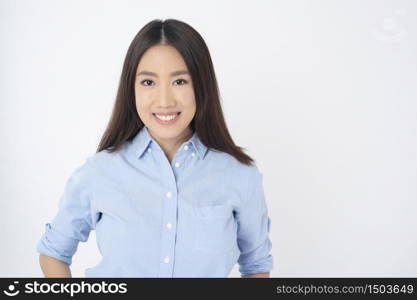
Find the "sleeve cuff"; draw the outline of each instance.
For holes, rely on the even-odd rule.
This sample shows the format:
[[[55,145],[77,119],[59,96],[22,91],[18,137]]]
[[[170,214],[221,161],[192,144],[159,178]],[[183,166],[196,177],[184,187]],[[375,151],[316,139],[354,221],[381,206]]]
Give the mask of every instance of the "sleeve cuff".
[[[267,257],[257,261],[250,263],[240,263],[239,266],[239,271],[243,277],[243,275],[248,275],[257,273],[270,272],[273,268],[274,263],[273,262],[273,257],[272,255],[268,255]]]
[[[52,257],[64,262],[71,266],[72,263],[72,257],[77,249],[78,241],[74,239],[66,237],[52,228],[50,223],[45,224],[45,231],[40,240],[38,241],[36,249],[38,253]]]

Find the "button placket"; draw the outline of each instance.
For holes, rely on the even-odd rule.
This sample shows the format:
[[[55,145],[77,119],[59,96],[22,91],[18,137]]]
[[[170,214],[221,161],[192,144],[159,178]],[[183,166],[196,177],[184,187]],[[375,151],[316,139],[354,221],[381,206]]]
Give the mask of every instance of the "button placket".
[[[168,167],[166,171],[167,180],[165,193],[162,194],[162,198],[164,199],[163,220],[161,227],[163,231],[162,236],[159,259],[160,263],[159,273],[159,277],[169,277],[173,274],[173,270],[175,258],[175,254],[176,230],[176,216],[178,192],[177,187],[177,180],[178,176],[181,172],[183,155],[187,154],[180,151],[176,154],[171,162],[167,158],[163,152],[158,150],[158,154],[163,154],[164,161]]]

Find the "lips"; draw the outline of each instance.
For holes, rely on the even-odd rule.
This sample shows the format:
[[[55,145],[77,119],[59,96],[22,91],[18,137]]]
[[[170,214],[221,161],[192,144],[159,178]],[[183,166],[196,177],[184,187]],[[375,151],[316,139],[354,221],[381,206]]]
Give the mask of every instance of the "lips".
[[[171,113],[166,113],[160,114],[152,113],[155,119],[159,124],[163,125],[167,125],[174,124],[177,120],[178,119],[181,112],[175,112]],[[166,118],[165,120],[158,117],[157,116],[157,115],[164,116],[164,117],[169,116],[175,116],[171,119],[172,118]]]
[[[181,112],[174,112],[176,111],[167,113],[166,112],[164,113],[152,113],[153,115],[157,115],[155,114],[159,115],[166,116],[178,114]]]

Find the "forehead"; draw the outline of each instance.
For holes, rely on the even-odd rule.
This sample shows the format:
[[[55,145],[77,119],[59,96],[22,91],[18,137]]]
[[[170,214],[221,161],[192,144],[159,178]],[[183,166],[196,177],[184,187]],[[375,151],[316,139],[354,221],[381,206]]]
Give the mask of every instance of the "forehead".
[[[180,69],[178,68],[187,69],[186,65],[184,60],[179,52],[175,47],[168,45],[157,45],[148,49],[143,55],[138,64],[137,73],[144,70],[148,71],[157,72],[170,72],[174,69]]]

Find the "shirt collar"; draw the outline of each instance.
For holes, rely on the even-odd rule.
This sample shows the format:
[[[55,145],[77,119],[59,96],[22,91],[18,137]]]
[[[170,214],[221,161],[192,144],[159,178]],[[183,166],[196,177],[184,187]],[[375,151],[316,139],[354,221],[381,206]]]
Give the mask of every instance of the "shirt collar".
[[[132,141],[133,150],[136,157],[141,158],[143,154],[147,149],[150,145],[150,143],[154,143],[159,146],[159,145],[149,133],[148,128],[145,125],[135,136]],[[198,155],[203,160],[208,149],[201,141],[198,136],[196,132],[194,132],[191,138],[185,142],[180,146],[182,147],[187,144],[191,144],[195,148]]]

